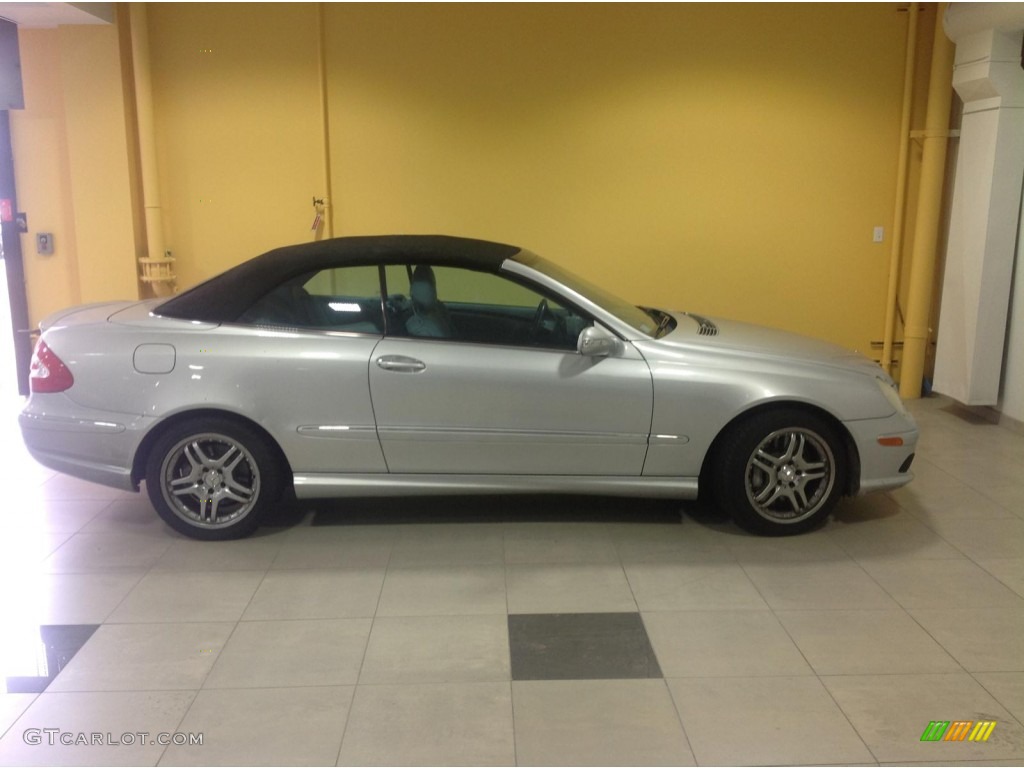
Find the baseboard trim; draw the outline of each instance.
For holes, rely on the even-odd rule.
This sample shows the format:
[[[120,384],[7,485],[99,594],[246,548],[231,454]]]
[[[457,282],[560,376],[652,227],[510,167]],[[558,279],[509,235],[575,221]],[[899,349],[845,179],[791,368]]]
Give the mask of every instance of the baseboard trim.
[[[944,399],[948,402],[942,409],[968,422],[977,423],[985,422],[1005,428],[1018,434],[1024,435],[1024,421],[1018,420],[1003,413],[994,406],[969,406],[945,395],[935,393],[935,395]]]

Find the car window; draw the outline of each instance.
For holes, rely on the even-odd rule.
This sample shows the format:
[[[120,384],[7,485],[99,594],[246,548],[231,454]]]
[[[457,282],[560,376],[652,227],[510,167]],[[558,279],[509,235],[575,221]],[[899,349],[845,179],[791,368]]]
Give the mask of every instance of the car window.
[[[453,341],[562,349],[575,349],[580,332],[592,322],[576,310],[534,289],[500,275],[467,269],[420,264],[416,265],[391,265],[386,268],[388,331],[390,335],[418,338],[448,339]]]
[[[327,269],[303,275],[288,281],[254,303],[238,320],[244,323],[362,333],[381,334],[384,329],[380,290],[379,269],[375,266],[354,266]]]

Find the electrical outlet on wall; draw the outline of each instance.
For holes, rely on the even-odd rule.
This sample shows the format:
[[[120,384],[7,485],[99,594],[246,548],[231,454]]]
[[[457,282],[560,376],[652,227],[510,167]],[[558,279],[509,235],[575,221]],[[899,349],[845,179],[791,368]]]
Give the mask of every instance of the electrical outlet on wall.
[[[54,252],[54,248],[53,233],[36,233],[36,243],[37,253],[41,255],[52,255]]]
[[[884,227],[880,226],[875,226],[873,230],[873,243],[879,243],[883,242],[884,236]]]

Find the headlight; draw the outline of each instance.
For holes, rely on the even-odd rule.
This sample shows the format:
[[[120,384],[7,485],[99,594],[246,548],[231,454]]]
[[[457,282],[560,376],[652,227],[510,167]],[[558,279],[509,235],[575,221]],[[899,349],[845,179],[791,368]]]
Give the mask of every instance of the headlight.
[[[900,414],[908,414],[906,407],[899,395],[894,382],[890,379],[886,380],[879,376],[876,381],[882,393],[893,408]]]

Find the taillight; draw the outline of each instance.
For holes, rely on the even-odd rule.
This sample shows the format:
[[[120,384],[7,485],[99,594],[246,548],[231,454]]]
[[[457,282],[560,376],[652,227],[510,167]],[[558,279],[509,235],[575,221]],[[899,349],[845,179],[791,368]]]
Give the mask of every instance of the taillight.
[[[65,391],[73,385],[74,381],[72,373],[58,356],[48,347],[44,341],[40,340],[35,348],[30,367],[30,388],[32,392],[45,393],[53,393]]]

